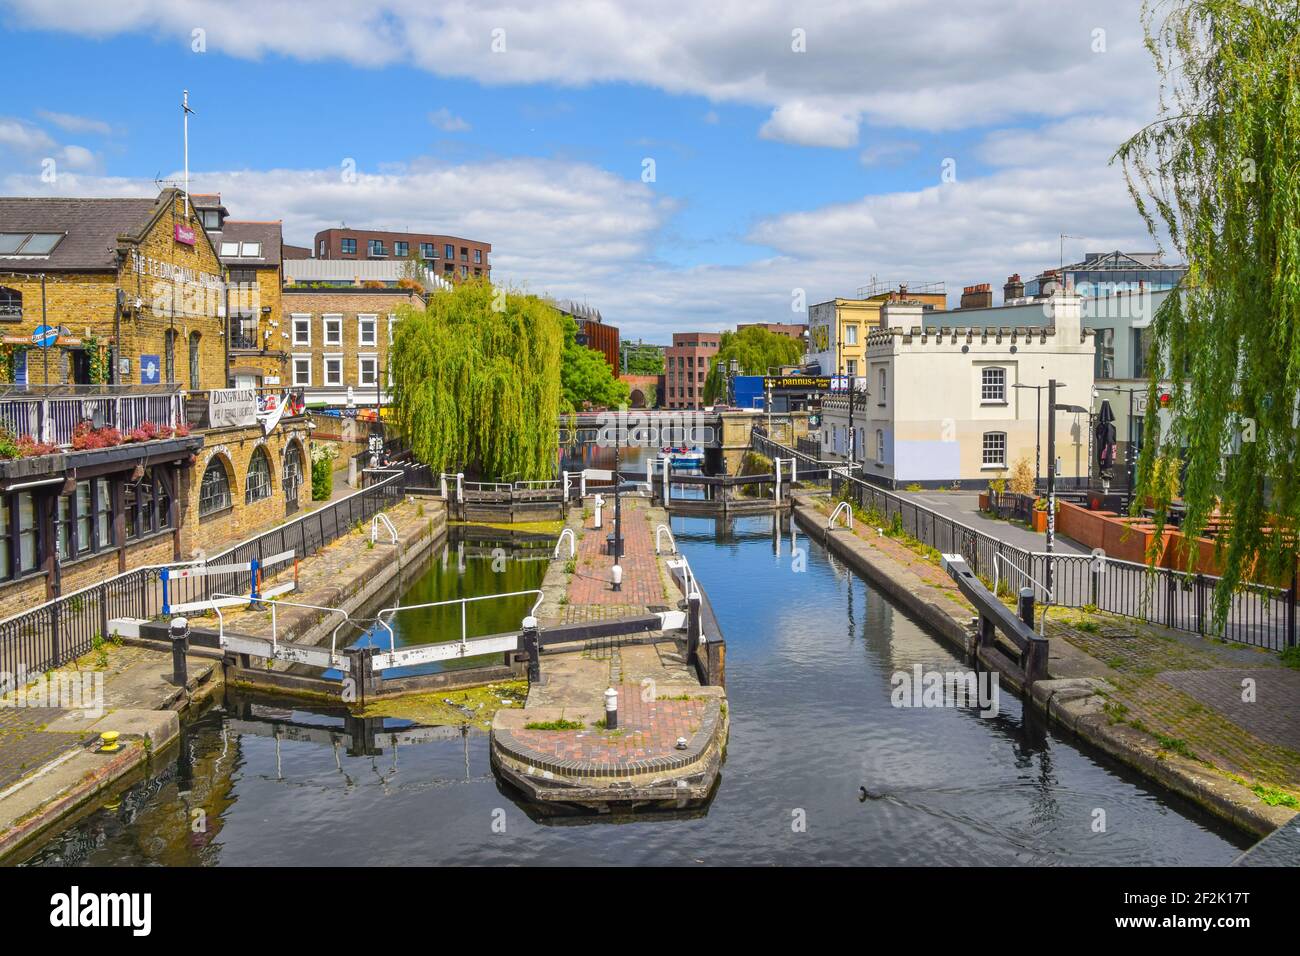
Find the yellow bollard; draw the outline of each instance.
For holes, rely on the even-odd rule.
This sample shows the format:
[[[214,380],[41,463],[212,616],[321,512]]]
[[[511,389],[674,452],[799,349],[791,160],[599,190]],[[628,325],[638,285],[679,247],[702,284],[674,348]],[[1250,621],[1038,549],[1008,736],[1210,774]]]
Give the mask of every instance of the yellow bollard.
[[[119,732],[113,731],[107,731],[100,734],[101,744],[99,748],[99,752],[104,753],[110,753],[115,752],[121,748],[118,742]]]

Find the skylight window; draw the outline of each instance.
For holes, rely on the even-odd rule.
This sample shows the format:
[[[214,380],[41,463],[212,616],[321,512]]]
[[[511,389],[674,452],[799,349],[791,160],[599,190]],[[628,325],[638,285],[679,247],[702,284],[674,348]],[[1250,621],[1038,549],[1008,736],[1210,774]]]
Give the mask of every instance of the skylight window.
[[[223,257],[238,257],[240,244],[235,241],[224,241],[221,243],[220,254]]]
[[[262,242],[242,242],[240,254],[243,257],[261,257],[262,253]]]
[[[63,238],[64,233],[0,233],[0,254],[17,255],[48,255]]]

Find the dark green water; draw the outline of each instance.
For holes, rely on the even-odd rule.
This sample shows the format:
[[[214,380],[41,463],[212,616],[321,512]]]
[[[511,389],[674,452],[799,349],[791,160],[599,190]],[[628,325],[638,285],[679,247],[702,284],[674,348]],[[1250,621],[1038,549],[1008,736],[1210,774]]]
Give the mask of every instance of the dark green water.
[[[701,519],[673,519],[673,532],[711,598],[728,643],[727,670],[732,732],[718,792],[706,811],[688,818],[657,815],[622,824],[589,818],[559,824],[536,822],[490,772],[486,735],[470,732],[371,755],[350,754],[319,739],[319,727],[343,729],[343,718],[276,706],[216,708],[187,727],[181,753],[111,806],[91,815],[36,855],[38,864],[364,865],[441,864],[984,864],[1069,865],[1228,864],[1250,840],[1049,729],[1006,692],[995,717],[985,718],[972,708],[900,709],[891,704],[891,675],[914,668],[961,669],[962,662],[922,626],[800,534],[801,560],[792,555],[789,531],[774,537],[771,517],[750,517],[723,524]],[[538,562],[500,576],[471,557],[460,575],[452,550],[445,570],[440,559],[403,596],[406,603],[483,589],[514,590],[540,572]],[[441,622],[403,624],[403,640],[418,640]],[[299,724],[300,729],[274,729],[276,720]],[[195,811],[202,811],[203,829],[195,833]],[[504,623],[482,620],[486,632]]]

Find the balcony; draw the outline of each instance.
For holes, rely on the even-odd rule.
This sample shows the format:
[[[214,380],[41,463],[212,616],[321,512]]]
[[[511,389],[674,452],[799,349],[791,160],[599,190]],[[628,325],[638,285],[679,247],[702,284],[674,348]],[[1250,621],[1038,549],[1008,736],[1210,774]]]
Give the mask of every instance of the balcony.
[[[104,446],[151,440],[155,437],[169,437],[184,420],[179,384],[154,385],[102,385],[4,386],[0,391],[0,427],[20,443],[20,453],[23,457],[74,448],[74,433],[92,431],[101,436]]]

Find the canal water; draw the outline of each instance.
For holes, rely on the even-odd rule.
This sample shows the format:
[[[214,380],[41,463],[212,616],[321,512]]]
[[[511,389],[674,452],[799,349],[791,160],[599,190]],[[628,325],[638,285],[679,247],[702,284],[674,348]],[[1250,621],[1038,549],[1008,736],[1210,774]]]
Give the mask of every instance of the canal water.
[[[791,534],[765,515],[732,520],[673,519],[674,535],[709,593],[727,640],[731,739],[718,790],[708,809],[691,816],[643,816],[631,822],[594,818],[536,821],[490,773],[487,735],[475,731],[372,756],[352,756],[298,735],[263,736],[222,706],[189,723],[180,752],[149,778],[74,826],[34,856],[36,864],[369,865],[434,864],[998,864],[1059,865],[1227,864],[1250,842],[1179,799],[1158,793],[1129,772],[1049,731],[1009,693],[1000,694],[997,716],[983,717],[973,708],[902,708],[891,705],[892,677],[901,672],[962,669],[950,649],[802,534],[792,554]],[[453,593],[453,576],[437,560],[413,587],[426,600]],[[304,724],[338,724],[340,720],[302,710],[280,713]]]

